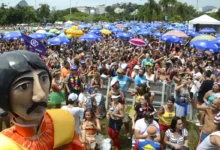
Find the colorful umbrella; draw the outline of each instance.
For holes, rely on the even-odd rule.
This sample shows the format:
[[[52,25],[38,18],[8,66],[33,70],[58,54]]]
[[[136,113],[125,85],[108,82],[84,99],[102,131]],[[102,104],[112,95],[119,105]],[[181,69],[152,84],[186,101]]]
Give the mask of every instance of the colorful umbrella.
[[[143,47],[141,46],[146,46],[146,44],[143,40],[136,38],[132,39],[128,42],[131,43],[133,45]]]
[[[108,35],[112,33],[111,31],[106,29],[101,29],[103,30],[100,30],[102,34]]]
[[[54,29],[52,29],[48,32],[55,33],[59,31],[60,30]]]
[[[169,35],[173,35],[181,38],[188,38],[188,35],[187,37],[186,33],[183,32],[178,30],[173,30],[166,32],[163,36]]]
[[[217,39],[213,36],[209,35],[202,34],[204,35],[200,35],[195,37],[191,40],[191,42],[199,40],[206,40],[211,41]]]

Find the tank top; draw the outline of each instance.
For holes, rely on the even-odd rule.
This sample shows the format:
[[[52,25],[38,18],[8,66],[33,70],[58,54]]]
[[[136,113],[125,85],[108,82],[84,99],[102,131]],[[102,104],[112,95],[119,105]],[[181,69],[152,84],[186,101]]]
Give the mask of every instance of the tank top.
[[[175,108],[174,111],[170,112],[166,111],[166,109],[162,106],[164,111],[163,115],[162,115],[160,120],[159,118],[159,124],[166,126],[168,126],[161,120],[167,121],[165,122],[169,123],[170,126],[171,124],[172,119],[175,117]]]
[[[220,92],[216,93],[213,93],[213,90],[208,98],[208,103],[211,104],[216,97],[220,97]]]
[[[204,141],[198,146],[197,150],[218,150],[218,146],[214,145],[210,142],[210,136],[215,135],[219,136],[220,138],[220,131],[216,131],[218,132],[215,132],[206,137]]]
[[[112,112],[116,114],[119,114],[118,105],[118,104],[113,108]],[[115,120],[117,119],[111,115],[111,118]]]

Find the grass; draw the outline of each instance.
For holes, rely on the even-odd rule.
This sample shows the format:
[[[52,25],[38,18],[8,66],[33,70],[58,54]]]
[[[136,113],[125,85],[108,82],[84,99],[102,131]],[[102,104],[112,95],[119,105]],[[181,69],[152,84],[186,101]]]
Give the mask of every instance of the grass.
[[[190,122],[188,122],[188,130],[189,136],[188,134],[189,148],[191,150],[195,150],[197,146],[199,138],[199,133],[200,133],[199,129],[194,123]],[[122,128],[120,132],[121,149],[124,150],[131,150],[132,148],[131,143],[132,145],[132,140],[127,138],[124,134],[125,134],[125,130],[123,125]],[[107,118],[100,120],[101,126],[101,133],[105,138],[109,138],[107,131],[108,122],[109,122]],[[48,109],[53,108],[53,105],[49,104]],[[3,123],[3,128],[4,130],[5,126]],[[130,127],[131,129],[131,125],[130,123]]]

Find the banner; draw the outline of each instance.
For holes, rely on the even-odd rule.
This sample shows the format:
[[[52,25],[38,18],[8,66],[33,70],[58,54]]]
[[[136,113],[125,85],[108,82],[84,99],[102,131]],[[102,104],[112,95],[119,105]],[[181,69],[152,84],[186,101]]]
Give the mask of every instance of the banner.
[[[26,45],[28,50],[45,56],[46,55],[46,51],[47,49],[45,45],[39,41],[32,38],[27,35],[26,35],[22,33],[21,34],[25,44]]]

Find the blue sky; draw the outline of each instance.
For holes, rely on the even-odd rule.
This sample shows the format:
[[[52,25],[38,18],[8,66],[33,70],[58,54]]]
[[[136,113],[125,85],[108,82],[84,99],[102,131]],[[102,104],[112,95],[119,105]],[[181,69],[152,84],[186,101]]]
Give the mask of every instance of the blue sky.
[[[71,0],[71,3],[73,7],[76,6],[94,6],[102,4],[105,4],[110,5],[115,3],[126,2],[126,3],[129,2],[141,4],[143,4],[148,1],[146,0]],[[36,1],[37,6],[42,3],[46,3],[50,5],[52,7],[56,6],[56,9],[64,9],[69,7],[70,5],[70,0],[30,0],[26,0],[29,5],[35,6],[35,1]],[[197,1],[199,1],[199,7],[201,7],[209,5],[217,7],[220,7],[220,0],[199,0]],[[5,3],[9,5],[10,6],[14,6],[21,0],[1,0],[0,4],[1,3]],[[196,6],[196,2],[197,0],[182,0],[178,0],[178,1],[185,2],[191,5]],[[160,0],[155,0],[158,1]]]

